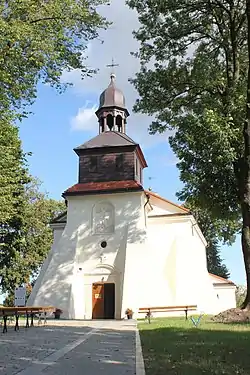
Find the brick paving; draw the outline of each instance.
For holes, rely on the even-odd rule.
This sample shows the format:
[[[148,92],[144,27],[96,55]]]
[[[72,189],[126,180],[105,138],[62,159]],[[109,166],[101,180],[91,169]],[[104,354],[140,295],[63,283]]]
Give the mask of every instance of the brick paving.
[[[9,327],[7,335],[0,332],[0,375],[78,375],[82,374],[87,375],[135,375],[135,322],[126,321],[49,321],[47,326],[35,327],[26,329],[22,326],[19,332],[15,332],[13,327]]]

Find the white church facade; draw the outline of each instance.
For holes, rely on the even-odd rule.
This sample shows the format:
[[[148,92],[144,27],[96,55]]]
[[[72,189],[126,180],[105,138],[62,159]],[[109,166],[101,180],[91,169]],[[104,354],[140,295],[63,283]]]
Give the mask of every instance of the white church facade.
[[[235,286],[232,282],[208,273],[206,258],[206,241],[193,216],[185,207],[173,203],[143,188],[143,169],[148,166],[139,145],[126,135],[126,122],[129,115],[122,92],[115,87],[115,75],[111,75],[110,85],[101,95],[99,108],[96,113],[99,121],[99,135],[74,150],[79,158],[79,174],[78,183],[65,191],[63,195],[67,205],[67,211],[50,223],[54,233],[53,245],[43,266],[28,301],[28,305],[50,305],[63,310],[62,317],[73,319],[122,319],[127,308],[132,309],[137,317],[139,308],[158,306],[172,306],[197,305],[197,311],[214,314],[235,306]]]

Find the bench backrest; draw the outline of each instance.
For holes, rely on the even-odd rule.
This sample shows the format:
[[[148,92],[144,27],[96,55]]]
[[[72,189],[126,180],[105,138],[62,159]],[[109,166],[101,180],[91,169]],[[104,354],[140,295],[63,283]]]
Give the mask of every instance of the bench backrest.
[[[197,305],[185,305],[181,306],[170,306],[146,307],[139,308],[139,313],[140,311],[142,312],[150,310],[173,310],[177,309],[181,310],[193,310],[197,309]]]
[[[55,310],[55,308],[51,306],[26,306],[24,307],[1,307],[0,310],[0,316],[7,315],[23,314],[40,313],[54,312]]]

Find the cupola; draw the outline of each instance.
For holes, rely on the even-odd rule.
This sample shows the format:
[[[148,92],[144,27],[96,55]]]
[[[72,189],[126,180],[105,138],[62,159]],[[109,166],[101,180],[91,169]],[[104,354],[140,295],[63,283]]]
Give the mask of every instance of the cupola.
[[[126,120],[129,115],[129,113],[125,105],[125,99],[124,95],[121,90],[116,87],[115,80],[115,76],[113,72],[110,77],[110,83],[108,87],[101,93],[99,103],[99,107],[96,112],[99,122],[99,134],[108,131],[116,131],[122,133],[126,133]]]

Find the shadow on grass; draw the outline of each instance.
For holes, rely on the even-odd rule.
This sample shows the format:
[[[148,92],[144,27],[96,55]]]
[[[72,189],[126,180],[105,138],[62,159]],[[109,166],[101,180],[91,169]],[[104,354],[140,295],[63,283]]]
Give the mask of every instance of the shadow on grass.
[[[210,324],[203,324],[201,328],[195,328],[191,326],[189,322],[178,327],[164,326],[159,327],[153,323],[151,327],[141,326],[140,332],[146,371],[146,375],[199,375],[203,374],[216,375],[222,374],[233,375],[237,374],[242,375],[250,375],[250,326],[241,327],[233,325],[231,326],[214,323]]]

